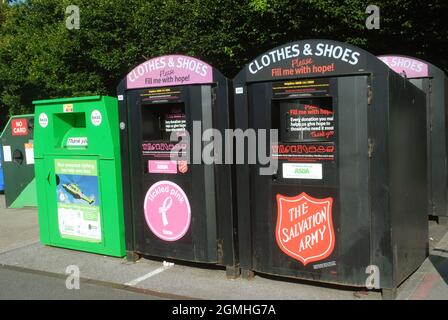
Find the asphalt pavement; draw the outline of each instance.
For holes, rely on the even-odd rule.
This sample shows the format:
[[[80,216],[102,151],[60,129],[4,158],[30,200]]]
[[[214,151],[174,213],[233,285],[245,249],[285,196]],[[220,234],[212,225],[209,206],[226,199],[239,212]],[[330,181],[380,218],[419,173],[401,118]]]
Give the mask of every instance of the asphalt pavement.
[[[115,288],[105,284],[104,285],[81,282],[75,287],[73,282],[69,281],[69,290],[66,284],[67,278],[56,275],[37,273],[27,270],[21,270],[19,271],[6,269],[0,267],[0,299],[15,300],[51,300],[55,299],[62,300],[158,300],[162,298],[145,293],[138,293],[126,290]]]

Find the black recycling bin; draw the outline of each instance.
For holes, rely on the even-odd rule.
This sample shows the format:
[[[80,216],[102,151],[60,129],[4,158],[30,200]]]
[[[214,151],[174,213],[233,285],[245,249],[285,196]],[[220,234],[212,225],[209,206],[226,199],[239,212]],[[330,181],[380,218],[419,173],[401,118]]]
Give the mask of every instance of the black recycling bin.
[[[260,172],[261,161],[236,165],[236,186],[240,264],[243,277],[250,277],[255,272],[359,287],[380,288],[387,294],[394,294],[398,285],[421,265],[427,255],[428,244],[427,209],[425,93],[391,70],[376,57],[361,49],[344,43],[326,40],[303,40],[289,43],[270,50],[248,63],[234,79],[235,127],[242,129],[278,129],[278,142],[266,141],[271,159],[271,165],[277,161],[279,165],[267,175]]]
[[[393,70],[403,76],[426,93],[427,136],[428,178],[428,215],[437,217],[439,224],[448,225],[448,200],[447,183],[448,179],[447,146],[448,88],[448,82],[444,71],[433,65],[425,61],[411,57],[396,55],[386,55],[377,57],[384,62]]]
[[[142,255],[227,266],[227,276],[237,276],[238,271],[236,257],[236,220],[233,209],[232,177],[230,165],[206,162],[201,160],[201,150],[212,144],[202,141],[200,135],[213,128],[222,133],[231,126],[229,110],[231,82],[212,66],[195,58],[181,55],[168,55],[151,59],[134,68],[118,86],[123,173],[127,259],[136,259]],[[217,156],[225,154],[226,145],[213,145]],[[173,160],[172,152],[180,156]],[[185,139],[189,133],[191,139]]]

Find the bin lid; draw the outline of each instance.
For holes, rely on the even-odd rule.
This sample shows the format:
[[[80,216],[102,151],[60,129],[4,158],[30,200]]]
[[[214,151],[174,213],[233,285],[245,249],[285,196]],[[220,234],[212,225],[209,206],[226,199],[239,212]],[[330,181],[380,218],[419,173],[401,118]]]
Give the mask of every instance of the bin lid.
[[[280,80],[308,78],[323,77],[330,77],[351,75],[370,74],[389,74],[391,70],[374,55],[360,48],[347,43],[324,39],[310,39],[290,42],[271,49],[255,58],[250,61],[237,75],[234,79],[234,85],[239,86],[245,83],[256,82],[268,82]],[[236,92],[240,87],[235,87]]]
[[[407,79],[426,78],[444,77],[445,75],[444,71],[436,66],[424,60],[410,56],[393,54],[379,55],[378,58],[382,61],[391,69],[402,76],[406,76]]]
[[[226,79],[221,72],[207,63],[194,57],[178,54],[160,56],[154,57],[140,64],[131,70],[116,88],[119,93],[129,89],[157,88],[161,87],[194,85],[199,84],[224,83]]]

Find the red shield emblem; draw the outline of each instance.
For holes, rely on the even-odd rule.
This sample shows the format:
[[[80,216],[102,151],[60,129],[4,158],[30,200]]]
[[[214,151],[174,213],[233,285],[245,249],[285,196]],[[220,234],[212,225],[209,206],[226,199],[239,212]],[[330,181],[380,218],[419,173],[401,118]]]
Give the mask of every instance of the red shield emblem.
[[[178,161],[178,168],[179,172],[184,173],[186,173],[188,170],[188,165],[187,161]]]
[[[335,243],[335,236],[332,218],[332,208],[333,198],[330,197],[322,199],[314,198],[304,192],[295,197],[287,197],[277,193],[277,203],[278,213],[276,231],[276,236],[277,244],[284,253],[301,262],[305,265],[311,262],[322,260],[328,257],[333,251]]]

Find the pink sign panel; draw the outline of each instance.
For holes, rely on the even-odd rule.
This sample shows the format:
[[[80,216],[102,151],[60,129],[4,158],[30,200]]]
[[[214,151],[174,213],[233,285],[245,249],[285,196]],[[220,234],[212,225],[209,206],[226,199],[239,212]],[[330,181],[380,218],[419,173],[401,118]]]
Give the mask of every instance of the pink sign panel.
[[[429,75],[428,68],[427,64],[418,60],[406,57],[396,56],[379,56],[377,57],[387,65],[394,71],[404,76],[405,74],[407,78],[415,78],[428,77]]]
[[[191,219],[191,211],[189,201],[184,191],[175,183],[168,181],[159,181],[151,186],[147,192],[144,202],[144,211],[146,221],[151,231],[159,238],[166,241],[175,241],[180,239],[185,235],[189,228]]]
[[[149,160],[148,163],[148,172],[151,173],[162,173],[173,174],[177,174],[177,163],[176,161],[162,160]]]
[[[207,83],[211,83],[213,80],[212,67],[203,61],[188,56],[180,55],[168,55],[151,59],[141,64],[132,70],[127,76],[127,88],[129,89],[151,87],[157,87],[194,84]]]

